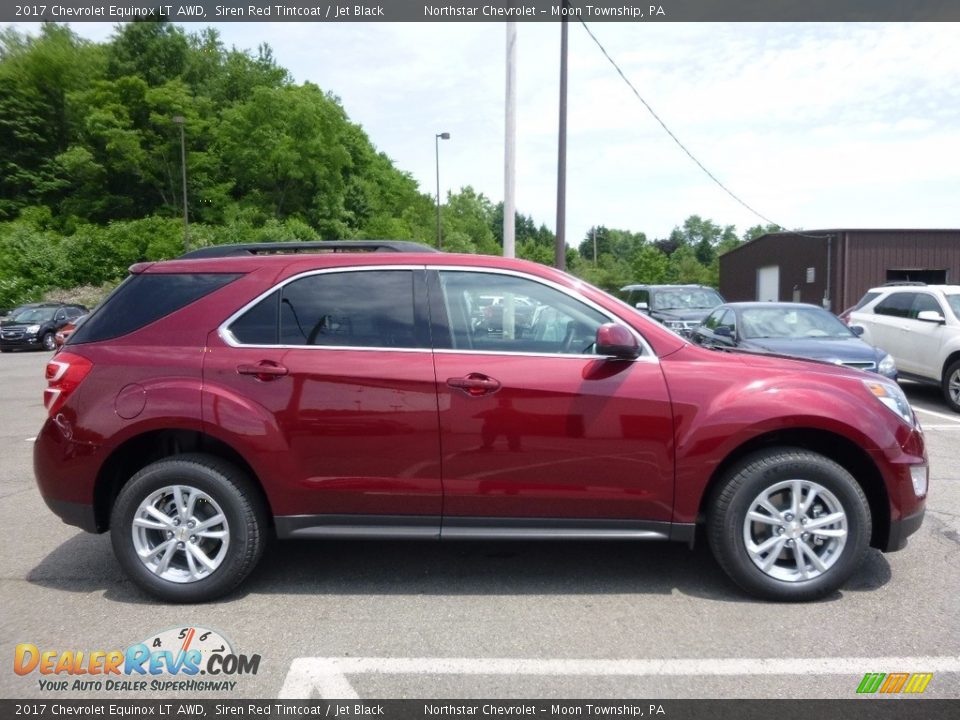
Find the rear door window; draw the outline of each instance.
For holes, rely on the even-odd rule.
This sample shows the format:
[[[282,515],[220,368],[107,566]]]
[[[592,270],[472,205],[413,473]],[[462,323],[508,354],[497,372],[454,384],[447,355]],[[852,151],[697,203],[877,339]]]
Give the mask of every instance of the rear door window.
[[[916,295],[914,292],[897,292],[890,295],[875,306],[874,310],[875,314],[903,318],[909,318]]]
[[[314,274],[296,279],[268,295],[230,324],[229,330],[238,345],[256,345],[403,348],[429,348],[427,323],[416,320],[414,289],[415,273],[411,270],[364,270],[359,271]]]

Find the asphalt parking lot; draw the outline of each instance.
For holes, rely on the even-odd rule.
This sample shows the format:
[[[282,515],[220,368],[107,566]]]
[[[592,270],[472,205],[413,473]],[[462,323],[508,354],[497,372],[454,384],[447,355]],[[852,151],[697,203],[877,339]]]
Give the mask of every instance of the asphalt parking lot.
[[[302,541],[272,544],[256,572],[238,592],[217,604],[172,607],[151,601],[126,580],[114,559],[108,536],[92,536],[61,523],[43,504],[32,477],[32,440],[42,424],[45,353],[19,353],[0,357],[0,536],[3,548],[0,599],[4,668],[0,673],[0,692],[4,698],[131,698],[129,691],[54,692],[41,690],[36,674],[18,677],[10,666],[17,643],[32,643],[43,649],[96,651],[120,649],[171,628],[213,628],[231,641],[235,652],[261,655],[258,674],[235,677],[236,689],[227,693],[183,693],[191,697],[339,697],[660,698],[713,697],[850,698],[866,672],[933,672],[924,696],[960,698],[960,417],[947,409],[935,389],[904,385],[925,427],[931,464],[931,486],[925,523],[903,552],[887,555],[872,550],[865,564],[840,592],[817,603],[789,605],[758,602],[745,596],[723,575],[706,546],[643,544],[427,543]],[[174,697],[176,692],[145,692],[136,697]]]

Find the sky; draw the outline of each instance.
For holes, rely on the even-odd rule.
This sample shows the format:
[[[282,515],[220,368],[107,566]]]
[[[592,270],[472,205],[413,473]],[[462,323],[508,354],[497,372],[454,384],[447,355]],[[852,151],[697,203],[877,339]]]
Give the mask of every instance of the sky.
[[[767,219],[787,228],[959,228],[960,216],[960,23],[593,23],[590,28],[640,94],[672,132],[707,169],[763,219],[730,197],[674,142],[617,73],[579,22],[569,25],[567,208],[567,243],[575,245],[596,225],[645,233],[649,239],[662,238],[692,213],[742,231]],[[435,134],[451,133],[439,146],[441,194],[470,185],[496,203],[503,199],[504,173],[505,23],[224,23],[216,25],[226,46],[252,50],[265,41],[296,82],[310,81],[339,97],[351,119],[363,126],[373,143],[432,196],[436,191]],[[518,23],[516,209],[555,230],[556,224],[560,27],[556,23]],[[102,42],[114,32],[111,24],[79,23],[72,26],[79,35]]]

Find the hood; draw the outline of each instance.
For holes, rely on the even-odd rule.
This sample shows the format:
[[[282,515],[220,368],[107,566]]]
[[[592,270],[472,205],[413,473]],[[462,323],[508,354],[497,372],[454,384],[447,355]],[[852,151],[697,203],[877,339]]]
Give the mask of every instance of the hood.
[[[675,308],[677,309],[659,310],[652,310],[651,315],[656,318],[662,320],[676,320],[690,322],[701,322],[714,308],[696,309],[689,309]]]
[[[869,345],[857,337],[834,339],[815,339],[761,338],[743,341],[739,346],[744,349],[819,360],[837,364],[850,363],[865,363],[870,362],[879,363],[886,353]]]

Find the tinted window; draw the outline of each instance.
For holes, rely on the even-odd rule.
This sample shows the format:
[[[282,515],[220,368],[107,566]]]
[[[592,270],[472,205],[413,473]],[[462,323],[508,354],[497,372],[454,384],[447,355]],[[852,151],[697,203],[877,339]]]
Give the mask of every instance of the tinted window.
[[[424,347],[418,342],[414,329],[414,305],[413,272],[405,270],[386,270],[318,274],[296,280],[281,288],[279,318],[280,327],[279,342],[283,345],[310,345],[364,347],[407,348]],[[258,306],[250,311],[262,312]]]
[[[932,296],[925,293],[917,293],[910,315],[911,318],[916,319],[919,313],[925,311],[933,311],[943,316],[943,310],[937,300]]]
[[[850,312],[858,310],[863,307],[870,302],[880,295],[880,292],[875,291],[873,292],[868,292],[849,310]]]
[[[69,339],[71,344],[100,341],[115,338],[132,332],[192,303],[236,279],[240,275],[207,273],[161,274],[133,274],[118,287]]]
[[[279,303],[280,291],[275,291],[255,305],[230,325],[229,329],[238,343],[249,345],[276,345],[279,341]]]
[[[448,338],[447,345],[455,349],[503,352],[527,352],[557,354],[579,354],[592,353],[598,326],[610,321],[605,316],[581,302],[555,289],[531,280],[506,275],[451,271],[439,274],[448,327],[438,333],[437,344]],[[479,299],[491,295],[497,299],[493,304],[484,306]]]
[[[706,328],[710,330],[714,330],[720,322],[720,318],[724,311],[720,310],[712,313],[701,323]]]
[[[906,318],[909,317],[916,293],[908,292],[893,293],[885,299],[881,301],[875,306],[874,310],[875,314]]]
[[[736,315],[734,311],[727,309],[718,324],[718,327],[727,327],[730,331],[731,335],[736,335]]]

